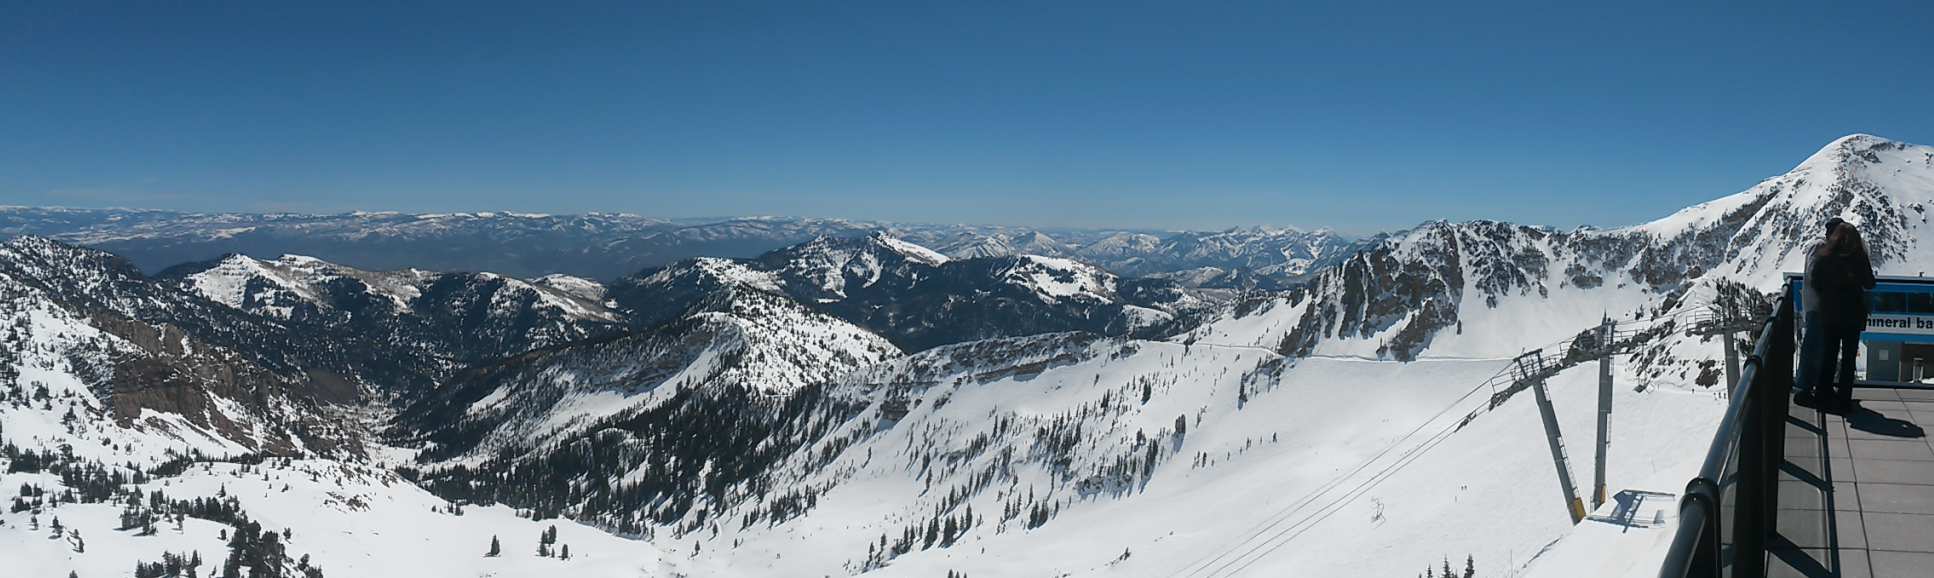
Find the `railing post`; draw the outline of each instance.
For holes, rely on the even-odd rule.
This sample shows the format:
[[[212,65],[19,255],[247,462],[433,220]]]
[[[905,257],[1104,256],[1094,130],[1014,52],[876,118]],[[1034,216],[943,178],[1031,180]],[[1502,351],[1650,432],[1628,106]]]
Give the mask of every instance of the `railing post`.
[[[1756,371],[1750,386],[1743,388],[1749,397],[1743,401],[1744,412],[1736,454],[1738,463],[1733,482],[1731,572],[1731,577],[1764,577],[1764,529],[1769,525],[1762,507],[1769,469],[1766,462],[1767,412],[1770,389],[1764,387],[1767,378],[1762,371]],[[1763,368],[1761,358],[1750,357],[1746,363]]]
[[[1594,479],[1591,502],[1593,510],[1601,507],[1607,498],[1607,486],[1606,475],[1609,440],[1609,423],[1614,399],[1611,361],[1615,336],[1615,324],[1607,317],[1602,320],[1598,339],[1599,391],[1596,440],[1594,462]]]
[[[1785,459],[1785,432],[1791,407],[1795,364],[1794,314],[1791,307],[1780,307],[1773,316],[1771,329],[1765,332],[1771,340],[1765,349],[1766,353],[1755,376],[1763,387],[1754,388],[1761,395],[1765,409],[1763,448],[1765,471],[1762,478],[1766,485],[1758,497],[1763,501],[1759,504],[1761,519],[1765,522],[1759,534],[1763,540],[1769,540],[1776,532],[1780,493],[1779,470]]]
[[[1679,526],[1660,570],[1660,578],[1763,578],[1767,565],[1767,546],[1775,535],[1779,495],[1779,467],[1784,461],[1784,439],[1790,403],[1795,343],[1791,286],[1776,302],[1776,310],[1758,333],[1752,356],[1746,360],[1725,415],[1715,433],[1699,475],[1690,482],[1681,501]]]
[[[1725,576],[1723,569],[1727,565],[1722,555],[1724,530],[1723,525],[1732,522],[1723,518],[1721,504],[1721,490],[1714,481],[1704,478],[1696,478],[1688,484],[1685,500],[1682,506],[1682,516],[1685,511],[1684,505],[1689,505],[1698,510],[1704,522],[1686,574],[1687,578],[1721,578]]]
[[[1756,367],[1745,403],[1746,413],[1739,442],[1732,539],[1733,545],[1732,576],[1757,577],[1765,575],[1766,547],[1777,526],[1779,466],[1784,460],[1784,430],[1790,402],[1793,363],[1792,314],[1790,309],[1783,308],[1774,314],[1770,327],[1761,333],[1763,339],[1770,339],[1764,348],[1756,347],[1762,353],[1746,360]]]

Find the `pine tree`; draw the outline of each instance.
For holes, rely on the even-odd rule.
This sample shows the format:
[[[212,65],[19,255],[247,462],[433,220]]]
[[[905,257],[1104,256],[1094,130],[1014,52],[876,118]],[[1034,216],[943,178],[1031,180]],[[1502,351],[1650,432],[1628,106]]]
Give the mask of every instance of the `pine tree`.
[[[1475,578],[1474,558],[1473,556],[1467,554],[1467,563],[1462,578]]]
[[[488,552],[486,553],[486,557],[497,557],[501,555],[501,546],[497,536],[493,535]]]
[[[571,556],[568,544],[562,544],[560,551],[560,558],[566,560],[570,559]]]

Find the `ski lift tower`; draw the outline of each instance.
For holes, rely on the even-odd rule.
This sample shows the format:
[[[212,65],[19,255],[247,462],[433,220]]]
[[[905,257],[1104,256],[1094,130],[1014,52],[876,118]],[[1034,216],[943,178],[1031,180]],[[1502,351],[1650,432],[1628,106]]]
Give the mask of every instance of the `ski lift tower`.
[[[1554,408],[1546,388],[1545,381],[1561,367],[1548,363],[1541,349],[1526,353],[1514,359],[1510,370],[1515,387],[1530,387],[1534,392],[1556,469],[1566,509],[1574,524],[1581,522],[1586,514],[1571,475],[1568,459]]]
[[[1609,424],[1613,402],[1613,380],[1611,370],[1611,359],[1615,345],[1616,335],[1616,324],[1607,316],[1602,321],[1592,351],[1599,361],[1599,374],[1598,411],[1596,425],[1597,442],[1595,447],[1594,468],[1594,482],[1591,505],[1594,510],[1603,505],[1607,497],[1606,467],[1609,444]]]
[[[1696,319],[1690,333],[1696,335],[1721,337],[1725,361],[1726,391],[1730,392],[1737,386],[1740,373],[1740,357],[1738,351],[1737,334],[1744,332],[1750,334],[1765,316],[1758,305],[1744,295],[1741,286],[1725,284],[1715,287],[1716,295],[1706,314]]]

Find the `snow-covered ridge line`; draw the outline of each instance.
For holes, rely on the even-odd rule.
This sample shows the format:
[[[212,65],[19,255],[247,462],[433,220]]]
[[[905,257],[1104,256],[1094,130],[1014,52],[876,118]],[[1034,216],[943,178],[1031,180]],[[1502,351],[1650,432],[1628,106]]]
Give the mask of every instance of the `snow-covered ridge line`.
[[[1780,284],[1783,272],[1800,270],[1803,250],[1818,238],[1821,223],[1836,216],[1860,226],[1881,270],[1914,273],[1925,267],[1911,263],[1928,232],[1926,210],[1934,198],[1934,147],[1908,145],[1862,134],[1836,140],[1786,174],[1766,180],[1745,191],[1686,209],[1647,224],[1608,230],[1584,228],[1568,231],[1485,220],[1462,222],[1435,221],[1382,238],[1321,273],[1267,309],[1277,313],[1262,320],[1244,320],[1240,311],[1201,330],[1203,339],[1278,347],[1294,355],[1366,355],[1388,359],[1414,359],[1426,349],[1450,355],[1503,355],[1523,341],[1556,341],[1577,330],[1576,323],[1543,321],[1576,318],[1579,311],[1616,315],[1645,315],[1666,297],[1732,281],[1766,292]]]
[[[291,300],[322,308],[339,307],[331,293],[341,282],[356,286],[363,294],[388,301],[398,313],[410,312],[427,289],[443,281],[467,279],[502,284],[508,293],[499,293],[492,298],[496,307],[515,307],[508,300],[518,293],[534,295],[537,306],[550,308],[572,320],[617,322],[617,315],[604,307],[604,286],[592,280],[556,274],[529,281],[488,273],[440,273],[411,268],[389,271],[366,271],[300,255],[285,255],[271,262],[233,253],[194,273],[184,272],[199,266],[192,264],[170,270],[183,277],[194,290],[211,299],[239,309],[252,309],[285,319],[292,315]]]

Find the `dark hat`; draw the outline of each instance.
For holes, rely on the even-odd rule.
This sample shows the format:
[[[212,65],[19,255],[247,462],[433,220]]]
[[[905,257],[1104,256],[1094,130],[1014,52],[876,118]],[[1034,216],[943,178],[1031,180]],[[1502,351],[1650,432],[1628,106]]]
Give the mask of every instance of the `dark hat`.
[[[1830,234],[1835,229],[1846,222],[1841,217],[1834,217],[1825,222],[1825,233]]]

